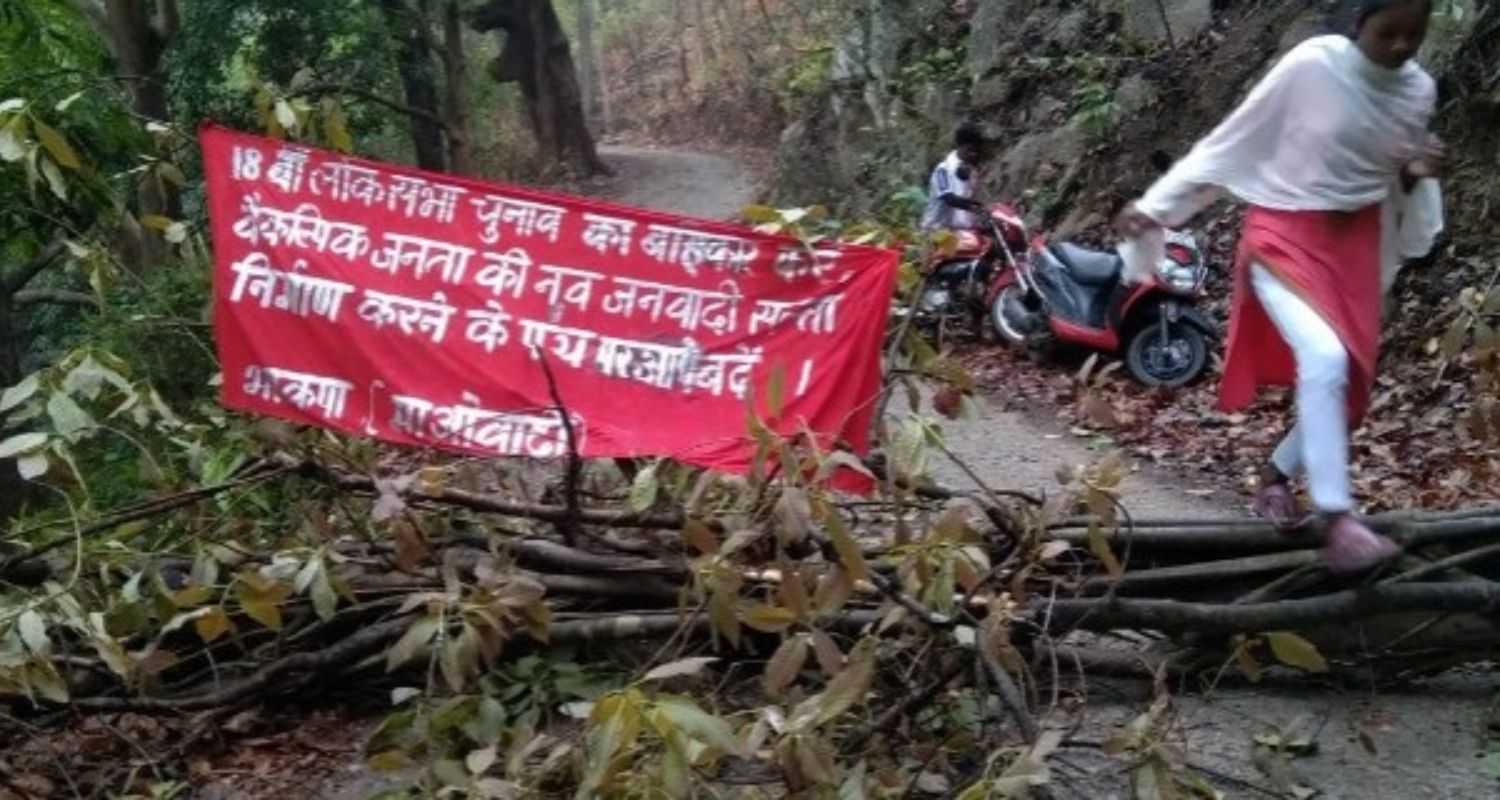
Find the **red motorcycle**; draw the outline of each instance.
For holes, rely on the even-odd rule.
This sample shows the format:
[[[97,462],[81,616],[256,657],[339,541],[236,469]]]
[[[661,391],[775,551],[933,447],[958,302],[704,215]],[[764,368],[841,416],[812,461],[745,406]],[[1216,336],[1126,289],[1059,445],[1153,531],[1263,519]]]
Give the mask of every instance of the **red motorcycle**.
[[[975,204],[971,207],[980,223],[979,229],[955,231],[956,240],[952,248],[934,257],[925,264],[923,280],[913,311],[917,323],[941,341],[950,329],[962,328],[979,337],[990,325],[992,303],[1000,289],[1000,278],[1018,269],[1018,258],[1026,258],[1027,230],[1020,214],[1009,205],[998,203],[985,210]]]

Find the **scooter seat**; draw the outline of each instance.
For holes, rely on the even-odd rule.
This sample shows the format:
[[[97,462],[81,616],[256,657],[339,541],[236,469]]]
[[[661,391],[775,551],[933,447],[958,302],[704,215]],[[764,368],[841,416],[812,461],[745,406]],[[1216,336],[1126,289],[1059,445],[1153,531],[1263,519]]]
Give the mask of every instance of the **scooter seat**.
[[[1116,254],[1091,250],[1067,243],[1050,246],[1054,256],[1067,268],[1074,279],[1080,284],[1094,286],[1106,286],[1117,280],[1123,270],[1123,260]]]

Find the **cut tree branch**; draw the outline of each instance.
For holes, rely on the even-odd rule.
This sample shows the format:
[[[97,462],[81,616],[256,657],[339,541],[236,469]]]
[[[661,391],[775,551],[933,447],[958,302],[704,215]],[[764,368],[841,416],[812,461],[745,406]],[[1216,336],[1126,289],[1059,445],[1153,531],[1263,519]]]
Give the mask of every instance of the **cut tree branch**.
[[[1396,584],[1349,590],[1314,597],[1238,605],[1184,602],[1165,599],[1063,600],[1047,603],[1038,602],[1032,620],[1041,626],[1049,604],[1052,614],[1045,624],[1052,630],[1070,630],[1076,627],[1092,630],[1137,629],[1171,632],[1191,631],[1220,634],[1302,629],[1385,614],[1408,612],[1490,612],[1500,606],[1500,585],[1486,580],[1430,584]]]
[[[13,297],[14,303],[18,306],[37,304],[53,304],[86,306],[98,309],[101,305],[97,297],[86,293],[67,290],[53,289],[31,289],[16,292]]]

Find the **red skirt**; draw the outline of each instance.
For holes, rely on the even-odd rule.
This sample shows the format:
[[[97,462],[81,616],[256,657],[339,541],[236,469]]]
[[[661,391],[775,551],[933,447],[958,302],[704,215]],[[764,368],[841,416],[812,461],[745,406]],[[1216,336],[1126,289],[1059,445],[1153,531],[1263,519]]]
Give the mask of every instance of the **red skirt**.
[[[1319,313],[1336,332],[1349,355],[1350,371],[1347,395],[1350,427],[1357,426],[1368,408],[1373,388],[1378,354],[1381,307],[1381,213],[1379,204],[1354,212],[1288,212],[1252,207],[1245,218],[1235,267],[1230,326],[1220,400],[1221,410],[1236,410],[1252,402],[1261,386],[1294,386],[1297,373],[1293,353],[1263,309],[1250,283],[1250,265],[1259,263]]]

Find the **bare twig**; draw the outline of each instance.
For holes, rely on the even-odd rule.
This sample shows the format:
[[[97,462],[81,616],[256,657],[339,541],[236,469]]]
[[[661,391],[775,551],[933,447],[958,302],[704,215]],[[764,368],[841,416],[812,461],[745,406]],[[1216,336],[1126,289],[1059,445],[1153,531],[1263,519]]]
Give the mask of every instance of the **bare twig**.
[[[578,449],[576,434],[571,417],[565,405],[546,353],[535,350],[547,382],[550,397],[561,419],[568,450],[568,460],[565,473],[564,486],[565,517],[558,526],[569,546],[576,546],[581,527],[581,509],[579,497],[579,487],[582,471],[583,462]]]
[[[12,556],[0,562],[0,575],[5,575],[21,564],[34,560],[56,549],[74,542],[79,538],[114,529],[126,523],[147,519],[198,503],[228,491],[252,485],[291,471],[289,467],[281,466],[213,486],[193,490],[142,505],[138,507],[111,515],[81,529],[76,535],[57,539]]]

